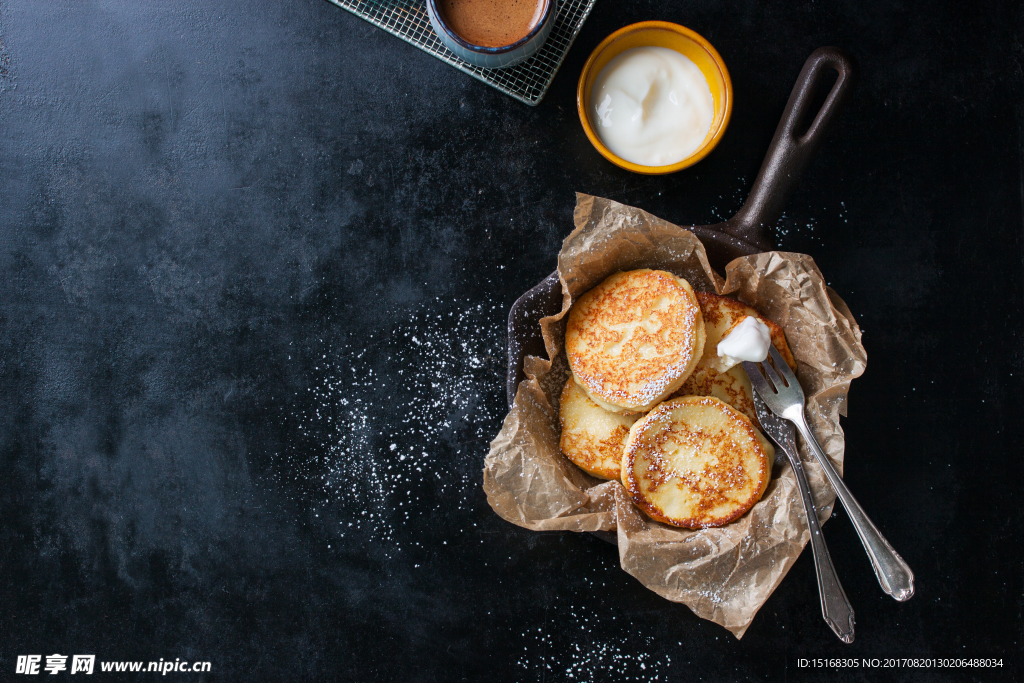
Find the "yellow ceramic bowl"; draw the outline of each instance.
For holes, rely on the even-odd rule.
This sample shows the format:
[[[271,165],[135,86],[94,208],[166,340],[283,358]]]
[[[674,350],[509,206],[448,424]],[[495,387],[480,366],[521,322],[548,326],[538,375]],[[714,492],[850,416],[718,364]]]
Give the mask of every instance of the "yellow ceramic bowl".
[[[590,141],[603,156],[614,164],[631,171],[644,174],[667,174],[689,167],[702,159],[718,144],[730,120],[733,101],[732,85],[728,71],[719,54],[707,40],[692,30],[673,23],[658,21],[648,21],[629,25],[613,33],[600,43],[587,60],[580,77],[577,93],[577,105],[581,123]],[[627,161],[610,151],[602,142],[591,123],[590,116],[591,91],[596,78],[609,61],[627,49],[646,46],[665,47],[675,50],[692,60],[700,69],[708,82],[714,103],[714,115],[711,127],[701,146],[688,157],[674,164],[662,166],[645,166]]]

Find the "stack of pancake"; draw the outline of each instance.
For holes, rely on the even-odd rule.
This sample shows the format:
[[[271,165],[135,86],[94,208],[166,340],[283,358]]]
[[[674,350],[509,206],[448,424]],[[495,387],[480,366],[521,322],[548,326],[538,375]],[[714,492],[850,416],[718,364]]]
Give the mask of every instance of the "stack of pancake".
[[[773,344],[792,368],[796,365],[781,328],[752,308],[736,300],[708,293],[695,293],[687,281],[667,272],[646,269],[616,273],[578,299],[569,313],[565,345],[572,374],[561,395],[561,451],[570,461],[596,477],[620,480],[637,506],[653,519],[680,527],[699,528],[724,525],[740,517],[758,501],[767,487],[774,458],[774,448],[759,431],[750,382],[741,366],[717,355],[718,342],[749,315],[768,326]]]

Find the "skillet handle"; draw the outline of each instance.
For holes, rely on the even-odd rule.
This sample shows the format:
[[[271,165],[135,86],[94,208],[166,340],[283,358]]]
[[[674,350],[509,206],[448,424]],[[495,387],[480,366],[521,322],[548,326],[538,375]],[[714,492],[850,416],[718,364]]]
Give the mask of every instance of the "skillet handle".
[[[838,113],[850,90],[853,73],[852,63],[841,49],[834,47],[823,47],[814,51],[805,63],[787,104],[766,156],[745,204],[723,227],[729,234],[766,249],[771,248],[766,230],[780,217],[786,202]],[[796,127],[807,118],[815,90],[819,87],[826,68],[838,70],[838,77],[825,102],[804,135],[798,137]]]

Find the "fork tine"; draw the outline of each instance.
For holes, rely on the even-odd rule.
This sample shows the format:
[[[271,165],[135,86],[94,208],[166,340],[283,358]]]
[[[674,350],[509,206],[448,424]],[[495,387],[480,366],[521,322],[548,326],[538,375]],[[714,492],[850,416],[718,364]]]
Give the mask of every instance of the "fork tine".
[[[772,366],[773,365],[766,360],[760,364],[766,375],[775,387],[777,392],[781,392],[788,385],[792,386],[792,381],[788,382],[783,380]],[[769,348],[774,351],[774,346]]]
[[[762,374],[760,370],[762,363],[744,362],[743,365],[754,390],[761,395],[777,393],[774,388]]]
[[[768,347],[776,368],[789,386],[799,393],[801,400],[803,400],[804,395],[802,387],[792,371],[773,344]]]
[[[752,395],[755,406],[755,412],[762,431],[772,441],[778,445],[775,454],[775,465],[781,465],[788,461],[787,449],[797,450],[793,441],[794,427],[790,422],[781,419],[773,413],[756,389]],[[747,368],[747,374],[757,371],[753,368]]]
[[[788,365],[773,344],[769,346],[769,352],[772,359],[779,368],[780,371],[787,380],[791,378],[795,379]]]

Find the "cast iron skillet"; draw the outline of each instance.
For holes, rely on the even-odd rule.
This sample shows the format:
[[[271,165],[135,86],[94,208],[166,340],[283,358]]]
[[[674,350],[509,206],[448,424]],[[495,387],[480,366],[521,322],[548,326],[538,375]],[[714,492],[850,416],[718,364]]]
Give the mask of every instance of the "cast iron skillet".
[[[801,71],[747,201],[731,219],[717,225],[688,227],[702,242],[706,249],[711,266],[720,272],[734,258],[772,249],[766,232],[779,217],[792,191],[835,118],[850,88],[853,70],[850,60],[839,48],[823,47],[811,54]],[[557,270],[519,298],[511,308],[508,324],[507,400],[511,409],[519,383],[524,379],[523,362],[526,355],[543,356],[545,352],[539,322],[542,317],[556,314],[561,310],[562,294]],[[804,134],[798,136],[797,126],[806,119],[816,88],[820,86],[826,67],[838,70],[838,77],[821,108]]]

